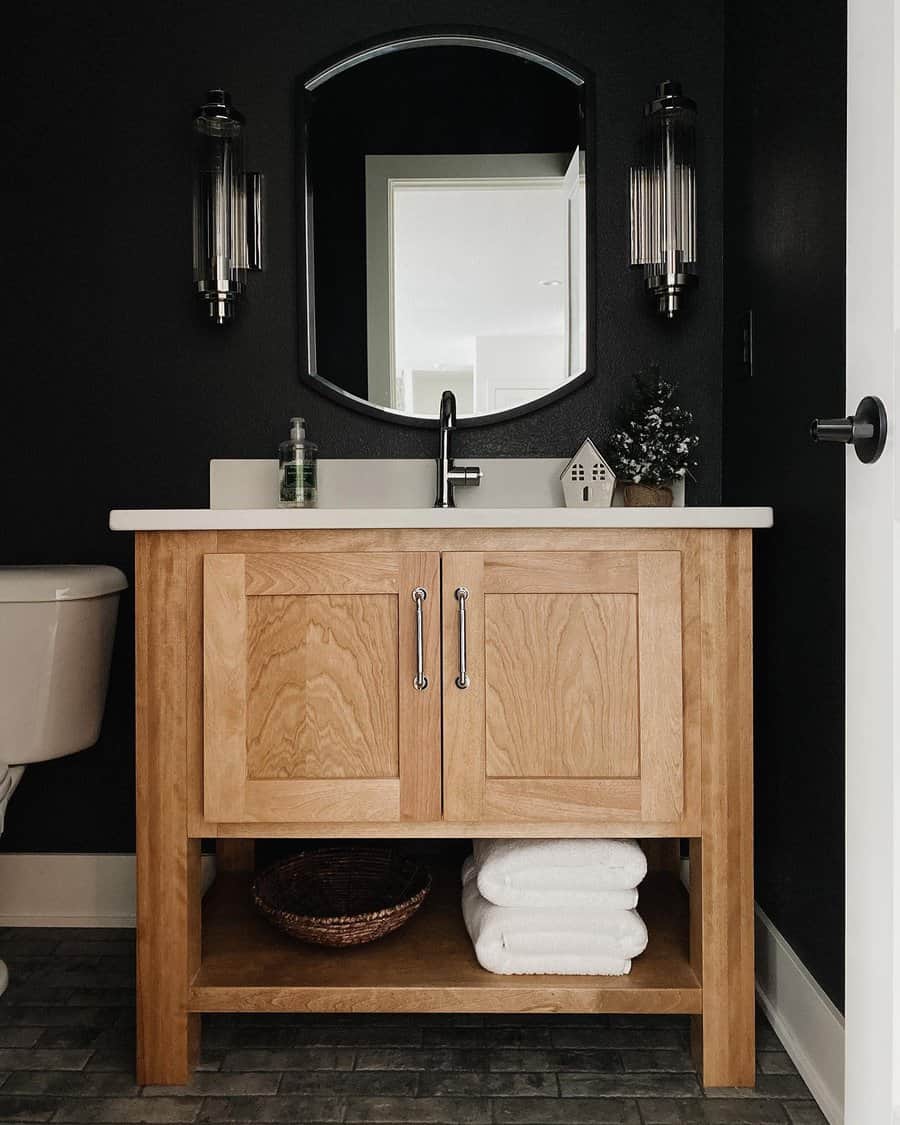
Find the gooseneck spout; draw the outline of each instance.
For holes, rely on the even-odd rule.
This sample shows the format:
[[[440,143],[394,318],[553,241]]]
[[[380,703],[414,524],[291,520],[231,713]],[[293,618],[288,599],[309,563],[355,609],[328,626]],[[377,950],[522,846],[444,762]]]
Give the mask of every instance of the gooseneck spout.
[[[455,485],[468,486],[478,486],[482,478],[482,469],[472,466],[456,467],[453,462],[450,450],[450,431],[456,427],[456,400],[452,391],[446,390],[442,393],[439,416],[440,433],[439,446],[439,453],[436,463],[437,487],[434,508],[448,508],[455,507],[454,490]]]

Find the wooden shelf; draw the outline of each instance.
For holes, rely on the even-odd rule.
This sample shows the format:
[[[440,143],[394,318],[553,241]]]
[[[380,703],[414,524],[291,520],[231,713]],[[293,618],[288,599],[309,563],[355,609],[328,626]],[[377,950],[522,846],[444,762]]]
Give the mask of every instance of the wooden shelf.
[[[689,962],[687,895],[676,877],[655,873],[642,884],[639,909],[651,935],[647,951],[634,961],[631,974],[623,977],[503,976],[488,973],[479,967],[462,920],[458,871],[436,871],[434,888],[422,910],[409,924],[381,941],[352,949],[332,950],[295,943],[256,914],[251,903],[248,877],[237,874],[219,875],[203,903],[202,962],[190,989],[189,1009],[198,1012],[228,1011],[557,1012],[662,1012],[701,1013],[702,987]]]

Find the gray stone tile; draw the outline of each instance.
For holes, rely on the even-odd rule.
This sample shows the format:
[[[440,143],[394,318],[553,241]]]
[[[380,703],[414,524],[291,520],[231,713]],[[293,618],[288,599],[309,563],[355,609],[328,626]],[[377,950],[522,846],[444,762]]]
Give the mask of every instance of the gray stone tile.
[[[783,1050],[783,1045],[776,1035],[770,1024],[762,1017],[758,1015],[756,1026],[756,1046],[758,1051],[779,1050]]]
[[[422,1044],[423,1034],[429,1033],[420,1026],[413,1024],[397,1026],[372,1026],[345,1024],[345,1025],[297,1027],[295,1041],[298,1046],[373,1046],[416,1047]],[[458,1029],[460,1036],[468,1033],[462,1029]]]
[[[137,1096],[141,1090],[134,1084],[133,1076],[122,1072],[46,1071],[20,1071],[11,1075],[2,1092],[34,1095],[43,1094],[64,1097],[80,1097]]]
[[[355,1069],[359,1071],[420,1070],[442,1071],[463,1070],[468,1071],[487,1070],[493,1054],[481,1049],[466,1050],[454,1048],[359,1048],[356,1053]]]
[[[56,1112],[61,1104],[59,1099],[51,1097],[35,1097],[12,1095],[7,1095],[0,1090],[0,1119],[4,1124],[16,1122],[47,1122]]]
[[[13,1006],[50,1006],[71,1003],[72,986],[68,984],[62,986],[46,984],[35,976],[20,980],[14,979],[4,995],[4,1002]]]
[[[189,1084],[177,1087],[167,1086],[145,1086],[142,1091],[144,1097],[175,1096],[212,1096],[219,1097],[242,1096],[259,1096],[272,1095],[278,1092],[281,1076],[278,1072],[228,1073],[197,1071]]]
[[[0,1048],[24,1048],[36,1045],[42,1034],[41,1029],[30,1027],[0,1027]]]
[[[255,1097],[205,1098],[197,1122],[284,1122],[292,1125],[339,1122],[343,1120],[344,1103],[338,1098],[275,1095],[267,1097]]]
[[[807,1087],[798,1074],[758,1074],[755,1087],[751,1089],[743,1088],[706,1088],[706,1095],[710,1098],[737,1098],[742,1097],[753,1098],[792,1099],[796,1098],[803,1099],[810,1097]]]
[[[629,1073],[608,1075],[567,1073],[559,1075],[561,1097],[568,1098],[588,1097],[651,1098],[667,1097],[671,1098],[700,1097],[702,1092],[694,1074],[645,1073]]]
[[[105,1008],[84,1008],[65,1006],[24,1005],[1,1005],[0,1010],[0,1026],[68,1027],[73,1026],[107,1027],[114,1023],[118,1015],[115,1009]]]
[[[135,990],[133,985],[129,986],[74,987],[69,995],[67,1003],[89,1007],[100,1007],[113,1006],[126,1011],[135,1008]]]
[[[111,1071],[125,1072],[133,1075],[135,1070],[135,1051],[132,1046],[118,1048],[104,1048],[96,1050],[92,1053],[84,1069],[89,1072],[98,1071]]]
[[[688,1043],[686,1033],[667,1025],[656,1027],[598,1028],[562,1028],[551,1032],[553,1046],[561,1048],[595,1048],[621,1050],[632,1049],[684,1049]]]
[[[390,1071],[320,1071],[291,1071],[284,1073],[279,1090],[281,1094],[311,1094],[323,1096],[360,1096],[411,1097],[415,1095],[419,1076],[417,1072],[396,1070]]]
[[[787,1103],[785,1107],[791,1125],[828,1125],[827,1119],[817,1105],[813,1102]]]
[[[550,1048],[545,1050],[501,1050],[486,1052],[489,1070],[496,1071],[519,1070],[533,1072],[537,1071],[621,1073],[623,1068],[619,1053],[612,1050],[583,1050]]]
[[[135,945],[133,940],[126,940],[110,938],[104,941],[99,941],[92,938],[82,936],[83,931],[76,931],[77,936],[65,938],[58,942],[55,951],[56,957],[76,957],[102,955],[118,955],[126,957],[134,957]]]
[[[649,1072],[675,1073],[680,1072],[694,1072],[694,1063],[688,1051],[683,1049],[669,1050],[654,1049],[646,1050],[623,1050],[619,1052],[625,1071],[634,1073]]]
[[[526,1024],[510,1027],[494,1027],[478,1029],[448,1028],[425,1028],[423,1042],[424,1047],[440,1047],[493,1050],[507,1048],[543,1048],[551,1046],[551,1035],[558,1034],[545,1027]]]
[[[443,1097],[439,1098],[404,1098],[352,1097],[347,1100],[344,1120],[349,1123],[378,1123],[382,1125],[389,1123],[414,1123],[418,1125],[488,1125],[491,1121],[491,1103],[488,1099]]]
[[[639,1102],[644,1125],[784,1125],[788,1120],[784,1109],[780,1104],[769,1099],[712,1099],[658,1100],[649,1099]]]
[[[795,1065],[785,1051],[760,1051],[757,1055],[757,1063],[759,1072],[765,1074],[797,1074]]]
[[[26,1070],[81,1070],[90,1058],[91,1050],[57,1049],[0,1049],[0,1069],[7,1071]]]
[[[203,1029],[203,1042],[211,1047],[228,1049],[287,1048],[297,1046],[297,1029],[293,1027],[245,1027],[218,1025]]]
[[[294,1048],[285,1050],[242,1050],[226,1053],[222,1066],[222,1071],[236,1071],[247,1072],[251,1071],[328,1070],[352,1070],[356,1052],[347,1048]]]
[[[418,1097],[443,1097],[447,1096],[462,1097],[558,1097],[559,1089],[556,1073],[548,1072],[523,1073],[519,1072],[502,1072],[464,1071],[440,1072],[424,1071],[419,1074]]]
[[[513,1099],[499,1099],[493,1103],[495,1125],[641,1125],[636,1102],[624,1099],[537,1099],[517,1098]]]
[[[103,1029],[84,1027],[53,1027],[44,1029],[36,1028],[20,1029],[38,1036],[35,1046],[42,1048],[93,1049],[100,1045],[101,1039],[105,1033]]]
[[[130,1125],[134,1123],[150,1123],[154,1125],[170,1125],[174,1123],[188,1123],[196,1121],[203,1099],[170,1097],[155,1098],[132,1097],[90,1098],[74,1098],[66,1100],[59,1108],[54,1118],[54,1125],[58,1122],[73,1123],[115,1123],[119,1125]]]

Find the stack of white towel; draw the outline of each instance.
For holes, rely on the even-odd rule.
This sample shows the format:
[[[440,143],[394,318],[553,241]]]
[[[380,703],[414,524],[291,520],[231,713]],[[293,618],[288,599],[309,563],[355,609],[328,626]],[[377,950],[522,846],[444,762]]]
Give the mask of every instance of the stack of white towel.
[[[488,971],[503,974],[555,974],[622,975],[631,971],[631,960],[645,950],[648,932],[636,909],[638,899],[637,887],[646,874],[647,861],[636,841],[602,839],[584,840],[553,840],[477,840],[462,869],[462,906],[464,919],[480,965]]]

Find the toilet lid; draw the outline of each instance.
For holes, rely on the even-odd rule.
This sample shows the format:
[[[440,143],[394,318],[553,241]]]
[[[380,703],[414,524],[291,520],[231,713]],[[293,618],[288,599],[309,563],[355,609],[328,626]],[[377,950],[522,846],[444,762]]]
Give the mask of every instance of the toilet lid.
[[[0,603],[29,602],[47,602],[77,600],[103,596],[126,589],[128,585],[125,575],[116,567],[101,565],[65,565],[51,566],[40,565],[36,566],[0,566]]]

